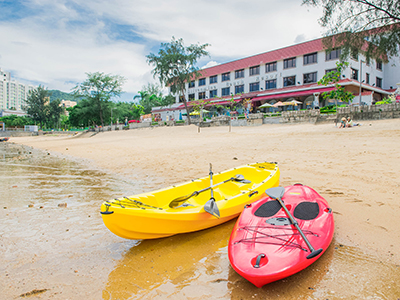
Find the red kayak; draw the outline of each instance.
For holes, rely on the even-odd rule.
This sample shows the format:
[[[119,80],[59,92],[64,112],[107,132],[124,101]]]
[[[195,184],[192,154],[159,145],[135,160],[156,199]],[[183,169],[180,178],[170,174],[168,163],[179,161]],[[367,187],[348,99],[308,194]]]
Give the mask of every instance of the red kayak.
[[[318,259],[326,250],[332,241],[334,230],[334,223],[332,211],[325,200],[316,191],[309,187],[299,184],[284,188],[279,187],[266,190],[267,195],[263,198],[246,206],[235,225],[230,238],[228,250],[230,262],[235,271],[259,288],[271,282],[285,278],[306,268]]]

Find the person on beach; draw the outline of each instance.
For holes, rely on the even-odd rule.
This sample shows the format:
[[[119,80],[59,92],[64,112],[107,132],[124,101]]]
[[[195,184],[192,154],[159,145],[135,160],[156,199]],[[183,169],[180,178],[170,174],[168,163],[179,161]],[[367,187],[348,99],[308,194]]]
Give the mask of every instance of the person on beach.
[[[348,116],[347,121],[346,127],[353,127],[354,125],[353,124],[353,120],[349,117]]]
[[[339,128],[343,128],[347,127],[347,121],[345,117],[344,116],[341,120],[341,124],[340,124]]]

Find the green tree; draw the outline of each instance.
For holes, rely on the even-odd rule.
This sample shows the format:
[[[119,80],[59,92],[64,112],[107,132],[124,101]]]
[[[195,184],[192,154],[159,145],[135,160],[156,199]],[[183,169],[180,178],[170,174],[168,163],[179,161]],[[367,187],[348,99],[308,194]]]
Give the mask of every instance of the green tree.
[[[151,112],[152,107],[157,106],[152,104],[152,100],[154,99],[154,97],[152,98],[152,95],[147,91],[143,90],[138,92],[140,94],[133,97],[133,100],[138,99],[139,99],[139,101],[140,105],[144,107],[144,113],[147,114]]]
[[[335,89],[331,91],[322,93],[322,97],[325,99],[329,99],[338,100],[344,102],[350,103],[355,96],[350,92],[345,90],[345,88],[338,83],[340,80],[342,72],[349,64],[346,62],[336,62],[336,66],[337,66],[336,70],[326,73],[318,83],[320,85],[335,85]]]
[[[175,103],[175,98],[171,95],[167,95],[163,97],[162,98],[160,101],[160,106],[167,106],[171,105]]]
[[[162,43],[158,55],[151,53],[146,56],[148,64],[154,66],[152,73],[155,78],[157,75],[161,84],[170,87],[172,93],[175,94],[181,95],[186,109],[187,114],[189,117],[189,111],[185,95],[186,83],[201,76],[201,74],[196,66],[197,60],[204,56],[209,55],[205,49],[210,45],[208,44],[193,44],[188,47],[183,46],[183,39],[176,40],[173,36],[170,43]],[[190,119],[188,116],[188,121],[190,125]]]
[[[134,100],[139,98],[139,102],[144,108],[144,113],[146,114],[151,113],[152,107],[163,106],[167,106],[175,103],[175,99],[172,95],[168,95],[163,97],[162,94],[161,88],[158,84],[148,83],[148,86],[143,86],[141,91],[138,91],[139,95],[134,96]]]
[[[5,116],[0,118],[0,121],[5,123],[5,127],[22,127],[26,125],[33,125],[34,123],[34,122],[29,116],[25,116],[9,115],[10,116]]]
[[[45,107],[47,111],[47,125],[51,128],[55,128],[61,125],[60,124],[61,115],[64,114],[65,108],[60,105],[61,101],[58,99],[52,101],[47,105]]]
[[[42,127],[46,124],[48,111],[45,107],[47,102],[49,101],[49,92],[41,86],[39,84],[39,87],[30,91],[27,99],[26,104],[23,108],[32,119],[36,122]]]
[[[342,47],[342,58],[346,58],[351,54],[363,53],[368,58],[380,59],[386,61],[388,57],[399,56],[398,47],[400,43],[400,1],[395,0],[303,0],[303,4],[323,8],[323,15],[319,20],[320,24],[328,30],[324,39],[324,43],[329,50],[338,47]],[[367,48],[365,42],[366,38],[369,42]]]
[[[104,117],[105,111],[109,106],[109,102],[111,98],[120,96],[122,92],[122,86],[125,82],[125,78],[119,75],[115,75],[105,74],[101,72],[94,73],[86,73],[88,78],[82,83],[75,87],[73,90],[75,97],[81,98],[87,101],[85,104],[85,108],[87,105],[91,106],[91,114],[90,119],[93,120],[98,119],[94,116],[98,114],[98,118],[101,125],[104,126]],[[85,114],[89,113],[87,110]]]
[[[66,108],[69,113],[69,122],[71,126],[82,127],[90,126],[94,126],[97,124],[101,124],[99,114],[95,112],[90,100],[85,99],[78,102],[80,103],[71,108]]]

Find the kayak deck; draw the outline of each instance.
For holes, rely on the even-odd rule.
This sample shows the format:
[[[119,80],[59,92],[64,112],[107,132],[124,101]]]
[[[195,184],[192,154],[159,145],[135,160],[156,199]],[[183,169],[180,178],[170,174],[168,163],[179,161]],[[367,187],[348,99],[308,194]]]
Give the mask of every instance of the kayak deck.
[[[213,188],[213,195],[220,212],[220,219],[204,211],[204,204],[210,200],[210,189],[188,199],[178,206],[173,208],[168,205],[175,199],[206,188],[210,186],[210,178],[206,177],[155,191],[116,199],[104,202],[101,207],[101,212],[105,225],[114,233],[124,238],[133,239],[148,239],[164,237],[180,233],[190,232],[212,227],[227,221],[239,215],[246,203],[250,203],[258,199],[265,189],[279,185],[279,169],[276,163],[267,162],[251,164],[221,172],[213,175],[213,186],[239,174],[243,175],[245,179],[251,181],[251,183],[236,182],[232,180]]]

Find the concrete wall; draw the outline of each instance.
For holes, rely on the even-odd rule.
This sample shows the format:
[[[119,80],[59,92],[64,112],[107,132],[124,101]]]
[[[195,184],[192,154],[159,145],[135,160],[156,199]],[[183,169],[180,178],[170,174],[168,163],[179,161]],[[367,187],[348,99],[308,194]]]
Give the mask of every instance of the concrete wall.
[[[294,123],[307,122],[315,124],[320,116],[320,112],[318,108],[314,110],[294,111],[283,111],[281,115],[281,123]]]
[[[129,125],[129,129],[133,129],[142,128],[150,127],[151,126],[151,122],[143,122],[141,123],[130,123]]]
[[[392,104],[377,105],[363,106],[352,106],[340,108],[337,109],[337,117],[339,121],[343,117],[350,117],[354,120],[374,120],[385,119],[400,118],[400,103],[396,103]]]

